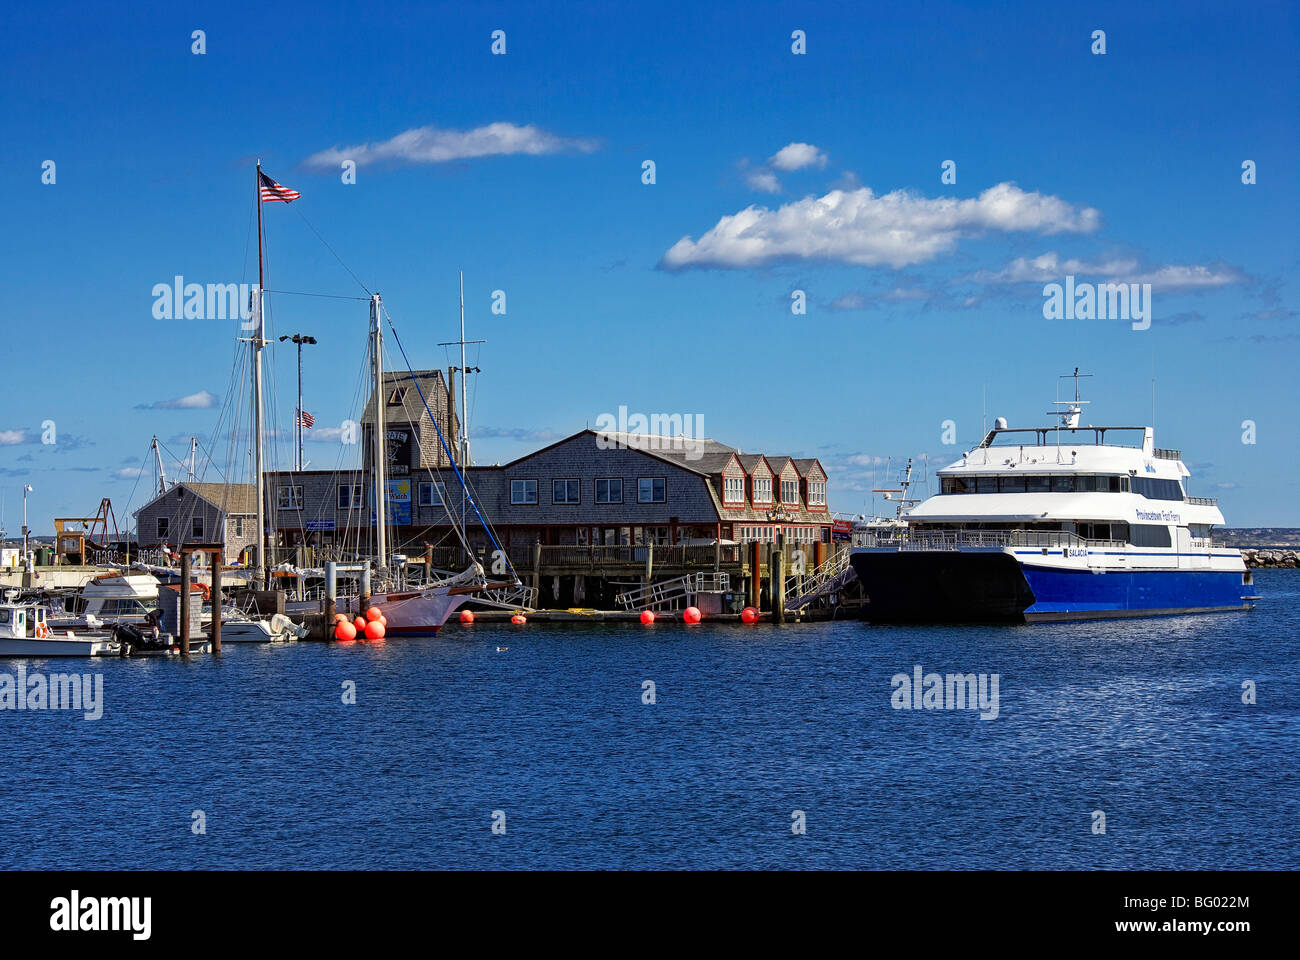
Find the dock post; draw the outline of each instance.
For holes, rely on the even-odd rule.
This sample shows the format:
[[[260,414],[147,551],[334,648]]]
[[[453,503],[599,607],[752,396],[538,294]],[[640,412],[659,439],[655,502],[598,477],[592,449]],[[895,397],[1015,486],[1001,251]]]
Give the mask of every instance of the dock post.
[[[538,539],[534,544],[532,550],[532,586],[540,598],[540,579],[541,557],[541,543]]]
[[[223,605],[222,576],[223,552],[219,546],[212,556],[211,583],[210,593],[212,610],[211,630],[212,650],[214,654],[221,654],[221,613]]]
[[[360,586],[359,608],[358,613],[363,616],[365,611],[370,604],[371,592],[371,570],[368,563],[363,566],[361,573]]]
[[[757,609],[761,607],[761,565],[762,557],[760,541],[753,541],[750,545],[751,549],[750,568],[750,605]]]
[[[190,654],[191,627],[190,616],[191,576],[191,554],[187,551],[182,550],[181,557],[181,575],[182,579],[180,593],[179,623],[181,639],[181,652],[183,657],[189,658]]]
[[[784,594],[785,590],[784,546],[783,542],[779,542],[784,538],[779,538],[772,552],[770,562],[770,585],[773,620],[779,624],[785,622]]]
[[[653,572],[654,542],[647,542],[646,547],[645,572],[644,575],[645,585],[647,589],[652,581]]]
[[[337,613],[337,566],[335,561],[327,561],[325,565],[326,585],[324,639],[329,640],[332,635],[335,617]]]

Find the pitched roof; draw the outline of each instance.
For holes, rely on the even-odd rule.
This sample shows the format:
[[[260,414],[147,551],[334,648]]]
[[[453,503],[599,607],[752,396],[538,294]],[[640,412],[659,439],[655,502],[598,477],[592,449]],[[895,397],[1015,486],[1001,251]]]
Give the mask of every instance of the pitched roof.
[[[821,466],[817,458],[792,458],[798,472],[800,476],[806,478],[815,465],[825,475],[825,470]]]
[[[385,420],[419,423],[425,415],[425,399],[431,412],[437,413],[440,400],[445,402],[447,389],[442,370],[421,370],[417,371],[388,371],[384,373],[383,393],[385,404]],[[361,423],[374,423],[374,394],[368,400],[362,414]],[[396,391],[404,391],[398,404],[388,403]],[[422,391],[424,395],[424,401],[420,395]]]
[[[737,454],[737,458],[747,474],[753,474],[755,469],[760,462],[766,462],[766,457],[761,454]],[[771,469],[770,463],[768,464],[769,470]]]
[[[184,481],[180,485],[189,489],[197,495],[219,507],[228,514],[256,514],[256,487],[252,484],[233,484],[209,482],[194,482]]]

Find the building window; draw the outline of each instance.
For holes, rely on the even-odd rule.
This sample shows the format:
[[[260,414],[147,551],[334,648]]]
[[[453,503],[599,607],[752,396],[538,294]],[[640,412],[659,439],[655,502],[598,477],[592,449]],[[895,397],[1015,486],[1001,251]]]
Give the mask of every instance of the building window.
[[[553,484],[552,500],[554,504],[580,504],[580,481],[576,479],[554,479]]]
[[[441,481],[419,482],[418,491],[418,506],[423,507],[435,507],[442,506],[445,502],[445,482]]]
[[[244,520],[242,517],[234,518],[234,536],[241,538],[244,536]]]
[[[339,485],[337,497],[337,509],[344,510],[361,509],[364,505],[364,493],[362,484]]]
[[[724,477],[724,502],[729,503],[744,503],[744,477]]]
[[[781,482],[781,503],[795,505],[799,504],[798,491],[798,480],[785,480],[784,478]]]
[[[808,488],[809,486],[808,502],[809,506],[825,506],[826,502],[826,481],[809,481]]]
[[[638,478],[638,503],[661,503],[666,502],[666,478]]]
[[[519,480],[511,480],[511,505],[536,505],[538,501],[538,481],[534,479],[523,479]]]
[[[192,531],[191,535],[194,540],[202,541],[204,534],[204,525],[203,518],[197,516],[192,518]]]
[[[772,478],[769,476],[759,477],[757,476],[753,478],[753,502],[756,504],[766,504],[771,503],[772,497]]]
[[[302,485],[283,485],[277,487],[277,505],[279,510],[302,510],[303,489]]]
[[[159,540],[166,539],[169,535],[169,518],[165,516],[157,517],[157,537]]]
[[[623,478],[598,478],[594,481],[595,489],[595,503],[600,504],[621,504],[623,500]]]
[[[395,406],[404,404],[407,393],[407,387],[395,387],[389,396],[388,405]]]

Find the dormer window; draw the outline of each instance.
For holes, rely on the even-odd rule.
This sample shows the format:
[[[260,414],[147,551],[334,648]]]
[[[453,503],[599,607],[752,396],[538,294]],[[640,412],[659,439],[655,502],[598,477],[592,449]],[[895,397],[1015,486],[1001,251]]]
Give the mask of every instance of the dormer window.
[[[797,480],[789,480],[783,479],[781,482],[781,499],[783,504],[796,505],[799,503],[799,484]]]
[[[404,404],[406,397],[408,388],[404,387],[397,387],[393,389],[388,400],[388,406],[398,406]]]
[[[724,480],[724,502],[729,503],[744,503],[744,477],[726,477]]]
[[[755,476],[752,481],[753,489],[753,502],[757,504],[764,504],[771,503],[772,497],[772,476]]]

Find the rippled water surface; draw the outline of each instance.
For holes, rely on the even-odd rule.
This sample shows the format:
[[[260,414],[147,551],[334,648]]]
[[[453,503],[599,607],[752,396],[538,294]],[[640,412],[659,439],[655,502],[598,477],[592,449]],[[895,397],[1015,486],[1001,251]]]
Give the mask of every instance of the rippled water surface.
[[[236,646],[189,664],[163,660],[27,662],[27,669],[94,671],[104,674],[105,715],[95,722],[72,713],[0,711],[5,773],[0,783],[0,866],[33,868],[434,867],[1146,868],[1300,867],[1295,823],[1299,822],[1300,572],[1260,571],[1256,582],[1265,599],[1255,613],[1023,627],[873,627],[854,622],[756,627],[701,625],[451,626],[438,638],[363,645]],[[923,670],[999,675],[999,716],[986,722],[973,711],[894,710],[892,676]],[[1258,704],[1242,704],[1242,683],[1256,683]],[[790,831],[795,809],[806,814],[806,836]],[[493,811],[505,812],[505,835],[492,834]],[[205,812],[206,835],[190,830],[195,810]],[[1096,809],[1106,813],[1106,834],[1091,832]],[[341,702],[347,681],[356,682],[357,705]],[[654,681],[657,703],[642,704],[646,680]]]

